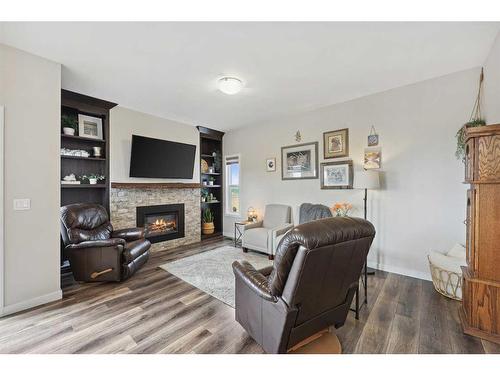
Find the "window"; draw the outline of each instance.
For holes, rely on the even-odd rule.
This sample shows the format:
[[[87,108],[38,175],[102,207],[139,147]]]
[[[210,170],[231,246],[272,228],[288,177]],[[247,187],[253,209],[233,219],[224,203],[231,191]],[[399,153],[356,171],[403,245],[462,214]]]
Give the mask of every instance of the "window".
[[[225,158],[226,178],[226,184],[225,188],[226,194],[226,214],[231,215],[240,216],[240,163],[239,156],[228,156]]]

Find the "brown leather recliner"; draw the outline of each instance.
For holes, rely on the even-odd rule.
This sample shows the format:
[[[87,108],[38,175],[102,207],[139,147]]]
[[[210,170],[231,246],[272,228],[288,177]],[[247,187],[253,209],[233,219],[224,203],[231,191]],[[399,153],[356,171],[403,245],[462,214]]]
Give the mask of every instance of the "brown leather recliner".
[[[295,227],[284,236],[277,249],[274,265],[259,272],[247,261],[232,263],[236,281],[235,299],[236,305],[236,319],[267,353],[286,353],[288,349],[307,338],[330,326],[341,327],[346,319],[368,251],[375,235],[375,229],[371,223],[363,219],[346,217],[336,217],[314,221]]]
[[[64,250],[69,260],[75,281],[119,281],[127,279],[146,263],[149,257],[150,242],[145,237],[144,228],[131,228],[114,231],[104,207],[97,204],[79,203],[61,207],[61,235],[65,246]]]

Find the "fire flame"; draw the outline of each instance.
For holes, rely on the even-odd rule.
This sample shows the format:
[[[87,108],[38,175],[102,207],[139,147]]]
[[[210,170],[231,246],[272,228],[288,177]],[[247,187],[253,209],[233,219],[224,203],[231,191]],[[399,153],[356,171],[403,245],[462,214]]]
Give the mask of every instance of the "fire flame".
[[[158,219],[154,221],[155,222],[149,224],[149,228],[150,232],[162,232],[168,230],[175,230],[175,226],[176,226],[174,221],[167,221],[163,219]]]

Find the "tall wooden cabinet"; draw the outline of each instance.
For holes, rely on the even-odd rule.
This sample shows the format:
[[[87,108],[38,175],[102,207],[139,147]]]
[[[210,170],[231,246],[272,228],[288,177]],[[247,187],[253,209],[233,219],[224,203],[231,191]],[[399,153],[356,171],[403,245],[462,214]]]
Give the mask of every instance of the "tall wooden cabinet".
[[[467,266],[463,268],[463,298],[461,316],[463,328],[465,333],[495,342],[500,343],[500,125],[491,125],[467,129],[466,137],[465,183],[470,184],[470,188],[467,193],[466,236]]]

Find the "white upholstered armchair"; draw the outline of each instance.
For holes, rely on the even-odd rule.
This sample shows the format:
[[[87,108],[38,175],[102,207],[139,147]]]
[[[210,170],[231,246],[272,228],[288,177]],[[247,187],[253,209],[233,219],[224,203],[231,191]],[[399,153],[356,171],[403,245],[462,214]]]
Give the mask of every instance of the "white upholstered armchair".
[[[244,252],[246,252],[250,249],[266,253],[269,255],[269,259],[274,259],[274,251],[277,245],[277,238],[281,236],[294,226],[291,222],[291,207],[289,206],[277,204],[271,204],[266,206],[263,220],[245,225],[242,240],[242,247]]]

